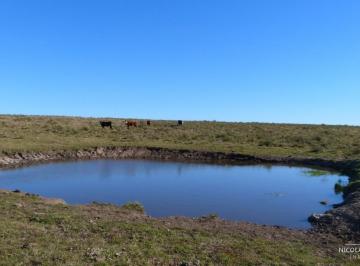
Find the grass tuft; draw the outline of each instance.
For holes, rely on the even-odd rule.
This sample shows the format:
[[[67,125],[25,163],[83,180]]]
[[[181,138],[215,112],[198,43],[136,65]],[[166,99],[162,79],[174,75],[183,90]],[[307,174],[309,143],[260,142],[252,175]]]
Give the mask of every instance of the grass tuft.
[[[140,212],[141,213],[145,213],[145,211],[144,207],[141,203],[137,202],[131,202],[127,203],[121,206],[121,208],[132,211]]]

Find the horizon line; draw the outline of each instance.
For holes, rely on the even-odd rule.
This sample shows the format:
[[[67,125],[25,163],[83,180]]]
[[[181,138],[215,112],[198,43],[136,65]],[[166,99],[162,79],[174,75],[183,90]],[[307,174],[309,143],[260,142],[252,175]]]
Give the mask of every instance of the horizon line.
[[[188,119],[166,118],[153,118],[125,117],[109,116],[105,116],[75,115],[53,114],[30,114],[16,113],[8,114],[0,113],[0,116],[17,116],[40,117],[46,117],[71,118],[94,119],[125,119],[142,120],[165,121],[175,121],[180,120],[190,122],[198,122],[227,123],[260,124],[267,124],[290,125],[294,125],[317,126],[335,126],[356,127],[360,127],[360,124],[336,124],[316,123],[312,123],[290,122],[276,122],[254,121],[250,121],[228,120],[218,120],[212,119],[214,120],[198,119]]]

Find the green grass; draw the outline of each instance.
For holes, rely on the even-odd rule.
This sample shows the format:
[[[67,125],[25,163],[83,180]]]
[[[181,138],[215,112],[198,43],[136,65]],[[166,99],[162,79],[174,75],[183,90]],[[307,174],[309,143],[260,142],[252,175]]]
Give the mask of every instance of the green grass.
[[[305,175],[312,176],[316,177],[329,175],[329,172],[328,171],[313,169],[309,170],[304,171]]]
[[[134,211],[142,213],[146,212],[145,211],[144,207],[141,203],[137,202],[130,202],[122,206],[122,208],[127,210]]]
[[[176,121],[152,121],[152,126],[141,125],[140,127],[127,129],[122,119],[111,119],[114,123],[114,130],[103,129],[97,124],[100,119],[64,117],[19,116],[0,116],[0,152],[8,153],[32,151],[65,150],[74,150],[102,146],[135,146],[158,147],[243,153],[243,154],[263,156],[277,156],[282,157],[289,156],[330,159],[360,159],[360,127],[346,126],[306,125],[244,123],[200,122],[187,122],[182,126],[176,126]]]
[[[270,237],[233,229],[229,230],[224,226],[218,225],[214,230],[212,226],[203,226],[203,222],[168,220],[163,221],[149,218],[141,213],[137,207],[133,209],[136,204],[131,204],[121,208],[112,205],[96,204],[85,206],[50,205],[36,196],[28,196],[18,193],[0,192],[0,210],[1,214],[0,231],[0,265],[156,265],[179,265],[183,263],[191,265],[246,265],[314,265],[318,263],[326,264],[347,262],[346,258],[338,256],[334,246],[334,256],[328,256],[318,246],[307,243],[305,239],[292,236],[287,239],[274,240]]]
[[[334,186],[335,193],[338,194],[342,193],[344,191],[344,187],[341,183],[337,182]]]

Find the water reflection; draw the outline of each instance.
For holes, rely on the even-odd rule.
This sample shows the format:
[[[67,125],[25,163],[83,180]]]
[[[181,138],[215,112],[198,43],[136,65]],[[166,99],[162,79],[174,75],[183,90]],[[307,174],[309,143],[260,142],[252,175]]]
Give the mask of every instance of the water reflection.
[[[309,176],[303,173],[309,169],[298,167],[274,166],[269,165],[257,166],[228,166],[136,160],[99,160],[97,161],[63,162],[18,169],[0,171],[0,188],[13,190],[17,189],[50,197],[64,198],[69,203],[89,203],[94,201],[121,204],[131,201],[140,201],[145,207],[147,213],[153,216],[166,216],[181,215],[194,217],[214,213],[225,219],[242,220],[263,224],[282,225],[292,227],[305,228],[309,226],[306,219],[312,212],[323,212],[329,209],[331,204],[338,203],[342,200],[341,195],[335,195],[334,186],[338,180],[346,184],[346,178],[327,172],[320,176]],[[329,206],[324,206],[319,203],[325,200],[329,202]]]

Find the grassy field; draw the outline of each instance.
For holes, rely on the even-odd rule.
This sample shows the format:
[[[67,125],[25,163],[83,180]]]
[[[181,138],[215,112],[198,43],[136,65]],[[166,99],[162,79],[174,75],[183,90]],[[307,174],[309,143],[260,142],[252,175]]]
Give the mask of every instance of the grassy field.
[[[212,217],[197,221],[189,219],[152,219],[142,214],[140,206],[132,204],[121,207],[106,205],[94,204],[87,206],[71,206],[49,203],[36,196],[10,192],[0,191],[0,209],[1,213],[0,232],[0,265],[281,265],[338,265],[343,262],[352,265],[347,258],[338,256],[336,246],[332,249],[331,258],[315,241],[301,233],[289,233],[279,229],[267,230],[259,226],[255,228],[246,225],[230,226],[223,222],[214,222]]]
[[[135,146],[181,148],[197,150],[235,152],[251,155],[274,156],[291,156],[315,158],[342,159],[360,159],[360,127],[342,126],[272,124],[247,123],[195,122],[187,122],[182,126],[177,126],[175,121],[152,121],[152,126],[146,126],[144,121],[140,127],[127,129],[122,119],[111,119],[114,124],[114,130],[102,129],[97,122],[101,119],[60,117],[0,116],[0,153],[73,149],[78,149],[101,146]]]
[[[50,203],[33,195],[0,191],[0,265],[257,265],[357,265],[344,257],[340,257],[336,251],[340,243],[325,236],[325,240],[318,236],[311,236],[302,232],[245,224],[230,224],[211,218],[203,220],[179,219],[152,219],[143,214],[140,205],[128,205],[122,208],[109,205],[70,206]],[[175,121],[152,121],[152,126],[146,126],[144,122],[139,127],[127,129],[122,119],[113,119],[114,129],[102,129],[97,122],[101,119],[61,117],[19,116],[0,116],[0,153],[7,154],[18,152],[75,150],[103,146],[133,146],[156,147],[213,151],[234,152],[251,155],[287,157],[287,156],[325,159],[354,160],[360,159],[360,127],[315,125],[298,125],[243,123],[187,122],[182,126],[177,126]]]

